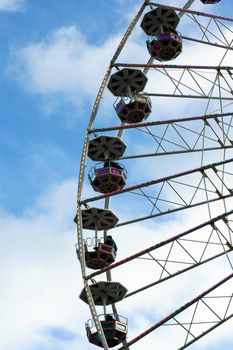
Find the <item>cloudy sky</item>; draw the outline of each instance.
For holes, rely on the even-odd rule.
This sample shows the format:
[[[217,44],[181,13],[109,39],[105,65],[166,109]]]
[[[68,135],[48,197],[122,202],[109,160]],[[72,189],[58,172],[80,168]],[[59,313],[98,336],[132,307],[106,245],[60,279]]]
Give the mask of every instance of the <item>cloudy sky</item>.
[[[78,297],[82,288],[80,269],[75,253],[76,231],[73,221],[76,205],[77,179],[84,135],[96,93],[106,68],[123,33],[141,1],[135,0],[88,0],[84,1],[66,0],[0,0],[0,92],[1,117],[0,140],[0,168],[1,172],[0,209],[1,244],[0,249],[0,280],[1,288],[0,311],[0,350],[85,350],[95,348],[86,341],[84,322],[90,318],[89,309]],[[154,323],[153,312],[157,312],[156,320],[165,316],[172,307],[189,300],[168,294],[176,284],[170,282],[154,292],[160,303],[166,305],[160,308],[153,306],[143,296],[125,302],[120,312],[131,319],[131,337]],[[135,238],[129,228],[117,229],[122,257],[139,248],[153,244],[154,230],[168,234],[170,229],[176,234],[182,231],[183,224],[188,225],[183,218],[171,218],[164,229],[164,221],[145,225],[140,224],[134,227]],[[144,42],[146,38],[138,26],[122,58],[128,62],[146,62],[148,55]],[[228,336],[232,327],[230,323],[216,331],[215,336],[199,344],[193,345],[192,349],[216,349],[229,350],[233,348],[232,337]],[[179,62],[185,64],[197,62],[204,65],[212,61],[215,54],[210,57],[206,48],[195,52],[189,42],[183,57]],[[112,108],[113,98],[108,92],[97,119],[100,126],[108,126],[114,123]],[[208,6],[208,12],[219,13],[233,17],[231,0],[224,0],[216,6]],[[156,115],[159,119],[167,113],[171,116],[175,107],[157,100],[159,106]],[[206,288],[230,272],[228,265],[224,272],[219,267],[219,279],[213,271],[210,280],[202,286]],[[155,168],[151,167],[146,175],[136,163],[135,172],[141,182],[145,177],[154,178]],[[176,101],[176,116],[182,116],[187,109],[187,102]],[[129,272],[122,269],[116,277],[134,284]],[[162,349],[171,350],[171,343],[164,348],[163,341],[168,337],[162,333],[158,341]],[[135,244],[135,249],[125,249],[127,234]],[[190,280],[180,281],[180,288],[193,288]],[[206,110],[202,105],[200,109],[193,105],[189,109],[190,114]],[[202,289],[195,292],[187,294],[187,298],[195,297]],[[207,9],[196,0],[196,8],[202,10]],[[156,173],[166,174],[167,166],[164,162],[164,168]],[[122,210],[127,217],[127,205],[122,203]],[[148,237],[146,242],[141,242],[141,232]],[[85,178],[86,193],[92,195],[87,183]],[[222,56],[216,51],[216,65]],[[194,29],[183,22],[190,34]],[[149,347],[153,339],[149,338],[145,345]],[[178,5],[176,1],[170,0],[165,3]],[[186,1],[180,0],[179,5],[183,6]],[[119,209],[119,199],[114,206]],[[137,152],[140,145],[134,143]],[[131,175],[131,184],[136,183]],[[129,133],[128,142],[133,140]],[[150,278],[142,274],[141,278]],[[132,163],[129,167],[132,174]],[[145,301],[145,309],[141,306]],[[225,260],[222,266],[227,265]]]

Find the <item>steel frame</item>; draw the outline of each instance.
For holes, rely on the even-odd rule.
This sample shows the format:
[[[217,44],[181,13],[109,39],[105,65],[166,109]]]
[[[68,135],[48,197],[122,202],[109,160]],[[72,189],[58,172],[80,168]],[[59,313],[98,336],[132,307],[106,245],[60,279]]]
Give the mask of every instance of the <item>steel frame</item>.
[[[163,319],[156,323],[151,327],[146,330],[128,342],[127,345],[128,347],[134,344],[153,331],[166,324],[171,320],[173,320],[186,331],[187,334],[184,345],[178,348],[178,350],[184,349],[220,325],[228,320],[233,317],[233,313],[227,315],[228,310],[229,306],[232,302],[233,298],[233,294],[228,296],[229,302],[224,314],[224,318],[217,317],[220,319],[214,323],[213,321],[214,325],[204,332],[202,332],[197,336],[191,333],[191,328],[194,323],[193,321],[196,313],[200,302],[205,303],[205,298],[219,287],[233,278],[233,273],[232,273],[226,277],[207,290],[205,291],[176,310]],[[179,322],[175,317],[182,313],[184,311],[193,305],[195,305],[195,308],[190,321],[191,322],[185,323],[190,327],[186,328],[184,324]],[[192,340],[188,342],[187,340],[189,335],[192,335]],[[120,350],[127,349],[123,346],[117,349]],[[213,309],[209,307],[209,308],[215,315],[216,313]],[[203,322],[199,322],[199,324],[203,324]]]
[[[85,138],[80,168],[78,189],[77,202],[77,236],[80,255],[80,260],[84,286],[86,291],[91,313],[102,343],[104,349],[108,350],[108,346],[100,323],[87,280],[90,278],[86,274],[82,227],[81,212],[81,206],[86,205],[91,200],[82,200],[82,192],[84,180],[88,146],[90,134],[95,132],[92,129],[94,121],[96,117],[99,106],[101,100],[113,67],[119,68],[124,65],[116,62],[122,50],[142,13],[148,4],[152,9],[155,6],[162,6],[164,5],[153,3],[149,3],[149,1],[144,1],[141,7],[130,24],[119,45],[113,57],[107,70],[97,96],[91,115]],[[138,340],[155,329],[164,324],[170,319],[174,319],[176,324],[180,324],[174,317],[193,304],[203,300],[206,295],[217,288],[228,280],[233,277],[232,274],[202,294],[180,308],[145,332],[131,341],[122,345],[118,350],[123,349],[127,349]],[[199,96],[198,95],[172,94],[157,94],[154,96],[162,96],[190,98],[201,98],[210,100],[215,99],[220,101],[222,113],[222,100],[232,100],[232,98],[221,95],[220,91],[222,88],[219,81],[222,76],[222,70],[226,70],[231,78],[231,71],[232,67],[207,67],[206,68],[216,70],[216,77],[212,82],[219,90],[219,96],[212,96],[212,91],[209,92],[209,95],[203,94]],[[188,10],[195,0],[189,0],[183,8],[173,7],[176,11],[180,11],[180,17],[185,14],[192,15],[195,21],[195,16],[201,16],[211,18],[217,23],[217,21],[233,21],[232,19],[225,17],[205,14],[200,12]],[[153,60],[149,60],[148,65],[140,65],[141,68],[144,68],[144,72],[147,73],[149,69],[154,68],[164,70],[163,74],[168,76],[175,86],[175,91],[180,89],[182,85],[181,79],[177,81],[168,74],[165,69],[175,68],[177,66],[171,65],[167,67],[152,64]],[[182,350],[208,332],[204,332],[190,341],[186,341],[185,345],[178,349]],[[193,74],[193,69],[205,69],[200,67],[188,66],[181,67],[181,69],[188,71],[190,75]],[[193,38],[183,37],[183,39],[191,40],[200,42],[204,44],[213,45],[210,40],[200,40]],[[210,330],[215,328],[233,316],[231,314],[212,326]],[[232,50],[231,43],[227,45],[216,44],[216,47]],[[110,196],[101,197],[105,200],[105,208],[109,207]],[[123,130],[128,127],[121,126],[117,135],[122,136]],[[107,280],[111,280],[110,270],[106,270]],[[190,326],[195,323],[191,321],[188,325],[187,334],[190,334]],[[227,245],[226,253],[231,252],[232,246]],[[112,305],[115,316],[117,317],[117,311],[114,304]],[[232,195],[230,192],[228,196],[222,195],[220,196],[222,200]],[[222,185],[222,190],[224,187],[224,172],[223,170]],[[198,171],[205,171],[207,168],[200,167]],[[208,197],[206,202],[209,207],[211,201]],[[224,160],[221,165],[224,166],[229,160]],[[213,169],[217,164],[206,166]],[[206,37],[207,28],[205,28],[203,35]],[[204,152],[207,148],[203,147],[203,149],[198,151]],[[127,64],[128,68],[134,66]],[[223,145],[224,150],[228,147]],[[151,218],[156,215],[150,215]],[[233,296],[230,296],[230,302]],[[140,185],[137,189],[141,189]]]
[[[193,152],[199,152],[203,151],[203,147],[200,146],[200,142],[204,137],[209,143],[204,145],[204,152],[216,150],[233,148],[233,141],[231,140],[233,128],[232,122],[233,120],[233,113],[219,113],[221,114],[205,115],[201,116],[172,119],[160,121],[139,123],[140,124],[128,124],[111,127],[94,129],[89,133],[95,135],[103,133],[116,131],[120,130],[135,129],[139,132],[147,133],[152,136],[151,140],[155,145],[156,151],[151,153],[131,154],[124,155],[118,159],[120,160],[132,159],[167,155],[171,155],[188,153]],[[161,136],[156,134],[151,127],[164,127],[164,131]],[[194,129],[193,126],[189,126],[189,122],[193,122],[195,121],[200,130],[200,131]],[[211,136],[206,134],[207,129],[211,132]],[[228,132],[226,135],[224,128],[228,127]],[[174,136],[174,141],[172,141],[172,136]],[[185,135],[182,134],[184,130]]]

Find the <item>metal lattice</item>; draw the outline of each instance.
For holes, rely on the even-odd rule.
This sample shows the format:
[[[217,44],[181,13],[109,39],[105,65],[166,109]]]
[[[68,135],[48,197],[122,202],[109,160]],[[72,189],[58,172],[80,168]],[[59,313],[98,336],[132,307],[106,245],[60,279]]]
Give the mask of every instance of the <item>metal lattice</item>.
[[[152,310],[149,319],[153,324],[148,329],[130,330],[130,341],[124,338],[117,350],[146,348],[156,342],[156,348],[163,349],[172,348],[166,342],[173,338],[172,350],[185,349],[233,317],[233,287],[232,283],[233,257],[233,213],[232,209],[233,183],[233,127],[232,123],[233,87],[232,77],[233,19],[192,10],[192,5],[198,1],[190,0],[182,8],[144,1],[124,35],[111,61],[103,80],[93,108],[85,139],[79,177],[78,204],[76,220],[77,224],[79,258],[84,282],[84,291],[100,342],[105,350],[110,347],[93,298],[90,286],[99,278],[101,282],[105,275],[108,282],[120,281],[126,282],[128,291],[123,300],[116,304],[112,302],[112,311],[115,319],[119,320],[118,312],[122,304],[124,309],[130,300],[135,300],[135,307],[131,306],[134,319],[140,318],[139,303],[145,300],[145,307],[150,299]],[[174,10],[180,17],[178,28],[184,45],[195,45],[215,51],[216,57],[214,64],[182,63],[182,52],[176,64],[158,64],[148,54],[145,47],[145,63],[126,62],[124,54],[129,39],[143,14],[156,8]],[[107,126],[101,122],[101,118],[96,118],[101,108],[100,104],[110,77],[123,68],[140,69],[147,77],[148,83],[139,95],[151,97],[153,108],[148,120],[137,124],[120,124],[114,110]],[[86,269],[85,258],[86,240],[90,233],[82,228],[82,209],[92,207],[110,209],[120,218],[118,224],[110,230],[102,232],[104,240],[108,234],[122,233],[132,238],[132,231],[142,230],[141,245],[137,242],[135,250],[127,239],[119,238],[124,251],[129,250],[131,255],[124,255],[114,263],[93,273]],[[122,161],[128,169],[129,181],[125,188],[111,193],[96,195],[85,194],[83,187],[86,177],[85,169],[91,167],[92,161],[87,158],[89,141],[102,135],[123,138],[127,146],[125,153],[117,159]],[[182,291],[182,304],[174,303],[172,312],[165,308],[165,317],[152,318],[154,310],[159,311],[151,291],[168,286],[167,298],[180,289],[176,281],[184,278],[184,286],[189,283],[187,276],[195,281],[191,288]],[[164,228],[164,237],[160,234],[152,240],[150,232],[147,239],[146,231],[152,230],[153,222],[155,227]],[[186,112],[180,116],[176,114],[176,107],[180,110],[181,103]],[[208,268],[215,270],[217,275],[208,277]],[[178,223],[176,233],[168,228]],[[95,236],[96,243],[101,237],[96,229]],[[142,343],[150,336],[151,343]],[[128,91],[126,86],[123,98],[127,97]],[[158,299],[165,296],[156,294]],[[185,229],[179,229],[185,223]],[[221,277],[218,270],[221,265]],[[107,305],[103,305],[105,314]],[[198,270],[202,277],[198,278]]]

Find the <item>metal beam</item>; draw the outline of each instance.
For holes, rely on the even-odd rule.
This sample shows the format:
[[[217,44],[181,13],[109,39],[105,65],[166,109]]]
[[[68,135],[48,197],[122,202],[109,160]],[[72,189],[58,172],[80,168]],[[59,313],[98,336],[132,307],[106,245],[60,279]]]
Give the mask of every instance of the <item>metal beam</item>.
[[[233,101],[233,95],[232,97],[214,96],[195,95],[187,95],[181,94],[183,95],[171,94],[167,94],[155,93],[151,93],[147,92],[146,94],[147,96],[160,97],[164,97],[181,98],[199,99],[214,100],[226,100]]]
[[[126,63],[118,62],[113,65],[116,67],[123,67],[146,68],[144,67],[153,68],[165,68],[170,69],[168,68],[183,69],[194,69],[213,70],[221,71],[224,70],[233,70],[233,66],[214,66],[190,65],[184,65],[164,64],[153,64],[133,63]]]
[[[117,160],[126,160],[133,159],[154,157],[172,155],[177,155],[189,153],[196,153],[201,152],[204,150],[205,152],[212,151],[221,150],[225,149],[224,150],[233,148],[233,143],[232,145],[221,147],[223,146],[215,147],[208,147],[210,148],[205,147],[197,149],[174,151],[167,151],[154,153],[142,154],[131,155],[122,157]]]
[[[138,258],[146,254],[164,246],[167,244],[171,243],[187,235],[203,228],[207,226],[215,223],[221,220],[224,220],[228,216],[233,214],[233,210],[232,210],[228,212],[211,219],[205,222],[185,231],[166,240],[158,243],[152,246],[132,255],[100,270],[93,273],[86,277],[86,279],[90,279],[96,276],[106,272],[122,265]],[[231,249],[229,250],[232,250],[232,246]]]
[[[173,175],[169,175],[169,176],[154,180],[143,183],[125,188],[122,189],[117,191],[108,193],[106,194],[93,197],[80,201],[80,205],[89,203],[94,201],[99,200],[118,195],[124,193],[136,190],[137,189],[147,187],[153,185],[173,179],[179,177],[191,174],[197,172],[202,172],[208,169],[210,169],[218,166],[227,164],[233,161],[233,158],[232,158],[219,162],[212,163],[204,166],[192,169]]]
[[[231,193],[231,194],[220,197],[222,198],[216,197],[218,198],[211,199],[201,202],[200,202],[190,205],[183,207],[173,209],[162,212],[156,213],[158,214],[153,214],[142,217],[141,217],[123,222],[121,222],[115,226],[118,227],[119,227],[147,220],[161,216],[169,214],[172,214],[177,212],[183,210],[194,208],[198,206],[203,206],[201,205],[213,203],[220,200],[225,200],[232,197],[233,195],[233,193]]]
[[[196,42],[207,45],[216,47],[230,50],[233,50],[233,47],[230,46],[217,44],[216,42],[210,42],[206,41],[193,38],[189,37],[188,37],[181,35],[181,38],[185,40]]]
[[[197,336],[192,340],[188,342],[183,346],[176,350],[181,350],[185,349],[198,340],[212,331],[216,328],[224,323],[233,317],[233,313],[231,314],[227,317],[226,318],[219,321],[213,326],[211,327],[207,330],[203,332],[199,335]]]
[[[103,132],[114,131],[122,129],[126,129],[139,128],[151,126],[164,125],[182,122],[194,121],[199,120],[204,121],[209,119],[213,119],[231,116],[233,116],[233,112],[228,112],[230,113],[209,114],[200,116],[189,117],[177,118],[165,120],[161,120],[150,122],[146,122],[134,124],[127,124],[116,126],[104,128],[97,128],[89,131],[93,134],[97,132]]]
[[[232,273],[226,277],[216,284],[193,299],[180,307],[166,317],[149,328],[137,336],[127,343],[128,347],[134,344],[150,333],[178,315],[191,306],[203,298],[208,294],[216,289],[228,281],[232,278],[233,278],[233,273]],[[119,348],[118,349],[118,350],[122,350],[126,348],[123,346]]]

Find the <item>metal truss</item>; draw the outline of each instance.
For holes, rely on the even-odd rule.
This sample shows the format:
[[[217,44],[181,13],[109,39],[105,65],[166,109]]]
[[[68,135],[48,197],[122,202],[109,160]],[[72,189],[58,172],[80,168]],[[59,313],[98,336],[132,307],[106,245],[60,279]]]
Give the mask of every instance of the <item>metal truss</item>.
[[[153,262],[157,277],[154,281],[149,284],[142,286],[136,290],[129,292],[126,296],[126,298],[143,291],[167,280],[220,257],[226,254],[232,253],[233,247],[233,209],[232,211],[225,213],[210,220],[154,245],[136,253],[109,266],[91,274],[85,278],[89,279],[126,264],[131,261],[138,259],[142,262],[141,269],[145,268],[147,262]]]
[[[207,115],[189,118],[183,118],[167,120],[130,125],[124,125],[106,128],[101,128],[92,130],[91,133],[95,134],[99,133],[112,132],[118,130],[130,130],[134,132],[136,136],[140,136],[140,132],[145,136],[151,140],[150,149],[154,152],[138,154],[129,154],[120,158],[121,160],[167,155],[177,155],[186,153],[195,152],[210,151],[228,149],[233,147],[233,123],[232,113],[219,113],[221,114]],[[205,140],[204,147],[203,146],[203,140]]]
[[[128,342],[127,346],[130,346],[141,340],[144,337],[154,331],[159,329],[162,326],[180,328],[183,332],[183,337],[184,341],[181,341],[181,345],[177,350],[185,349],[186,348],[211,331],[230,319],[233,315],[233,293],[228,294],[228,288],[232,291],[232,283],[233,273],[232,273],[219,282],[193,299],[174,311],[163,319],[156,323],[151,327],[140,334]],[[222,301],[220,310],[216,301],[220,300]],[[118,350],[123,350],[126,346],[121,346]],[[228,287],[225,290],[221,287]],[[183,314],[185,315],[185,321],[184,319]]]
[[[161,86],[158,84],[154,86],[153,92],[148,91],[144,93],[149,96],[162,97],[171,97],[182,98],[197,99],[220,100],[232,101],[232,86],[233,66],[198,66],[172,65],[150,64],[144,64],[116,63],[114,67],[119,68],[125,67],[144,68],[156,71],[154,72],[158,73],[150,76],[156,80],[158,74],[163,76],[163,81],[166,82],[166,91],[161,91]]]
[[[143,211],[145,215],[133,218],[124,222],[120,222],[117,226],[121,226],[161,216],[166,214],[170,214],[195,207],[212,203],[216,201],[222,201],[232,197],[233,193],[232,186],[233,173],[232,168],[233,159],[229,159],[221,162],[211,164],[159,179],[146,182],[117,191],[103,195],[97,196],[81,201],[80,204],[83,205],[103,199],[123,194],[129,195],[121,200],[126,200],[130,203],[131,200],[136,201],[137,197],[143,199],[144,203],[140,203],[140,215]],[[225,175],[223,180],[222,176],[223,166]],[[145,207],[149,211],[146,215]]]

